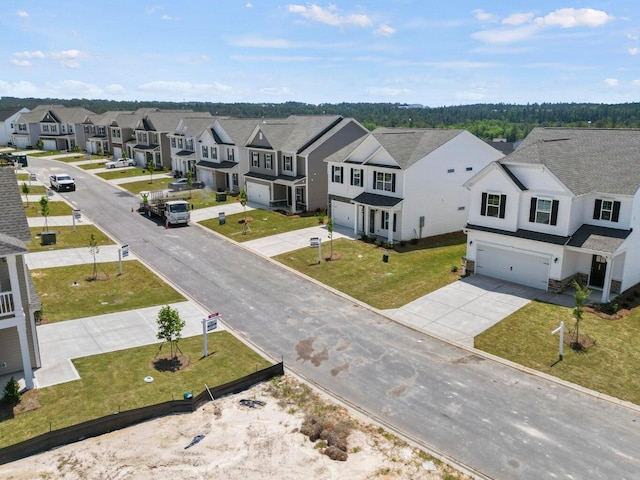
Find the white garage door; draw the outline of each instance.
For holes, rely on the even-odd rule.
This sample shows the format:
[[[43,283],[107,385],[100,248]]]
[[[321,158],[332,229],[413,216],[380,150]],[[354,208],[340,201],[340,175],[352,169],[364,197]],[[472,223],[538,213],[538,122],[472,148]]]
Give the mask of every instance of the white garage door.
[[[354,226],[354,222],[355,208],[354,204],[332,200],[331,203],[331,214],[334,224],[351,228],[355,227]]]
[[[248,201],[259,204],[268,206],[270,202],[270,189],[269,185],[260,184],[253,182],[247,182],[247,197]]]
[[[25,137],[16,137],[14,138],[15,142],[15,147],[19,149],[26,149],[28,145],[29,139]]]
[[[544,290],[547,290],[549,270],[549,257],[547,256],[534,254],[520,250],[510,249],[504,249],[496,247],[484,245],[479,245],[477,250],[476,269],[476,273]]]
[[[56,140],[43,140],[43,149],[46,151],[53,151],[57,149]]]

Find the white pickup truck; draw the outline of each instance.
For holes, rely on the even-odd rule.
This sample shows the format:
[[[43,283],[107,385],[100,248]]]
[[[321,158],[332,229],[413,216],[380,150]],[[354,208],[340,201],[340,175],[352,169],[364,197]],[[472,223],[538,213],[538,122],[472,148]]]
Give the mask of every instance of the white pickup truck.
[[[76,187],[74,179],[70,175],[66,174],[55,174],[50,176],[50,184],[53,189],[57,191],[75,191]]]

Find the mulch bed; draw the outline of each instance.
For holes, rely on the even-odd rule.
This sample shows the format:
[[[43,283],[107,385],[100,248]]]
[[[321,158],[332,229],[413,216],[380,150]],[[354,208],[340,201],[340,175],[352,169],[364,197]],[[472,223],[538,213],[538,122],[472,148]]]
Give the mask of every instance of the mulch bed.
[[[158,371],[166,371],[173,372],[186,369],[190,364],[190,358],[184,354],[180,353],[171,357],[170,354],[158,356],[152,362],[152,366]]]

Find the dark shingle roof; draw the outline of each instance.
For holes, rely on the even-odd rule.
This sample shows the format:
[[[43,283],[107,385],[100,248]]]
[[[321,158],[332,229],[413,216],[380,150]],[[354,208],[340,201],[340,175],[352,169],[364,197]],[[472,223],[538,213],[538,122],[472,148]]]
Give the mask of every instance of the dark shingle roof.
[[[583,224],[573,235],[567,245],[604,253],[614,253],[631,233],[631,231]]]
[[[455,137],[464,132],[464,130],[454,129],[429,129],[385,128],[378,128],[371,133],[400,166],[401,168],[406,169]]]
[[[563,128],[534,128],[514,152],[499,161],[508,165],[513,163],[538,164],[545,165],[575,196],[595,192],[628,195],[634,195],[640,186],[640,130],[621,129]]]
[[[4,210],[0,216],[0,255],[4,254],[26,252],[27,250],[24,242],[31,242],[31,236],[18,185],[14,171],[9,168],[0,168],[0,204]]]
[[[480,226],[482,225],[467,224],[465,228],[472,230],[494,233],[519,238],[531,240],[558,245],[564,245],[569,241],[570,237],[549,234],[533,231],[522,229],[518,229],[514,232],[490,227]]]
[[[376,194],[364,192],[359,195],[353,199],[352,203],[359,203],[372,206],[383,207],[393,207],[399,203],[404,199],[399,198]]]

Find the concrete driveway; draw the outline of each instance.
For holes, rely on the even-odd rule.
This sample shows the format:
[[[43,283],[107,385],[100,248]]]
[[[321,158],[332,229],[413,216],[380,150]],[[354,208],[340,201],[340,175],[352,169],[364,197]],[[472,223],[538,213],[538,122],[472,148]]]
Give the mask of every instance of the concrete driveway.
[[[472,347],[476,336],[546,292],[530,287],[514,284],[476,274],[441,288],[397,309],[383,310],[384,314],[397,321],[438,337]]]

